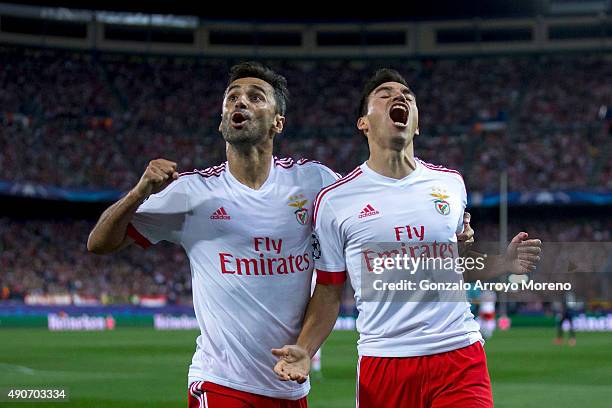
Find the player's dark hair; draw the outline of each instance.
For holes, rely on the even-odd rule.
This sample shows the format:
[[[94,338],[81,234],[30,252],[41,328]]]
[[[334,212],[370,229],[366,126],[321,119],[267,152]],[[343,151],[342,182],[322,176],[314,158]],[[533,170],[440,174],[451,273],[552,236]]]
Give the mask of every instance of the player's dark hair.
[[[274,91],[277,113],[284,116],[286,112],[287,105],[289,98],[289,92],[287,86],[287,81],[285,77],[275,72],[271,69],[258,62],[250,61],[246,61],[235,65],[231,67],[229,77],[228,86],[237,79],[251,77],[260,79],[271,85]]]
[[[396,70],[387,68],[378,69],[366,82],[365,82],[360,100],[359,108],[357,113],[358,117],[366,115],[368,100],[370,93],[383,83],[390,82],[396,82],[404,85],[410,89],[404,77]],[[412,90],[410,90],[411,94]]]

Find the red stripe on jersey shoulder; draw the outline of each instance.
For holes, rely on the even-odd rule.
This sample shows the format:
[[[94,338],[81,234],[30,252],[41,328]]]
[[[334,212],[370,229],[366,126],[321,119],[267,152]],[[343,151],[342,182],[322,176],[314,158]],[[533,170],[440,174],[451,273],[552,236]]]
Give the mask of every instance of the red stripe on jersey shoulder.
[[[224,172],[226,167],[225,163],[215,166],[210,167],[203,170],[195,169],[190,172],[179,173],[179,177],[188,175],[197,174],[205,178],[213,176],[217,177]]]
[[[304,158],[300,158],[297,162],[298,165],[303,165],[307,163],[314,163],[319,165],[330,171],[332,173],[336,175],[338,179],[341,178],[341,175],[330,168],[321,162],[316,160],[312,160]]]
[[[317,284],[331,285],[338,285],[342,284],[346,281],[347,275],[346,271],[336,272],[330,272],[316,269],[317,276],[316,280]]]
[[[420,159],[416,159],[427,168],[432,170],[450,173],[453,173],[459,175],[463,180],[463,178],[460,172],[452,169],[449,169],[445,167],[439,165],[435,165],[430,163],[428,163]]]
[[[274,158],[274,162],[275,166],[280,166],[284,168],[292,168],[295,163],[293,159],[291,158],[283,158],[279,159],[279,158],[275,156]]]
[[[315,225],[319,207],[321,201],[324,196],[330,191],[357,178],[357,177],[363,173],[360,167],[358,167],[345,176],[321,190],[316,197],[314,202],[313,221],[313,225]]]
[[[313,163],[318,164],[324,167],[332,173],[340,177],[340,175],[329,168],[322,163],[318,161],[304,158],[300,158],[299,160],[295,161],[291,158],[279,158],[275,156],[274,161],[275,166],[279,166],[286,169],[291,168],[296,164],[299,166],[309,163]]]
[[[146,249],[151,246],[152,246],[152,243],[145,237],[130,223],[129,223],[127,227],[127,235],[131,237],[136,243],[144,249]]]
[[[314,163],[324,165],[320,161],[303,158],[300,158],[297,162],[298,165],[302,165],[308,163]]]

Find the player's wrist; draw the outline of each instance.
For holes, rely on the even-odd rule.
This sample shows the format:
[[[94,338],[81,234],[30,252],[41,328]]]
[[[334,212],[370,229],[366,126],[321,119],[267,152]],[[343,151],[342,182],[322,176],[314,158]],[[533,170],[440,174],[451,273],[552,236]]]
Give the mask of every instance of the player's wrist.
[[[318,348],[315,348],[313,344],[311,344],[308,342],[304,341],[300,341],[300,339],[299,338],[295,346],[297,349],[305,354],[310,358],[315,354]]]
[[[133,189],[128,192],[127,196],[126,196],[128,200],[135,202],[139,202],[140,203],[147,199],[150,194],[146,191],[147,189],[143,187],[140,184],[136,185]]]

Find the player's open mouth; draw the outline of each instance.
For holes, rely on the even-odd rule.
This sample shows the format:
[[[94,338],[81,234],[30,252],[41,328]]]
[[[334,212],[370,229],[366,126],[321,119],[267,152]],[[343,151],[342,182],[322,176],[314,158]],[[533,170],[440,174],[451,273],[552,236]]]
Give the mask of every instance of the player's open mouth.
[[[407,125],[409,114],[409,109],[407,105],[399,103],[394,103],[391,107],[389,111],[389,115],[395,126],[403,128],[407,127]]]
[[[232,114],[230,120],[231,118],[231,123],[232,127],[239,129],[241,129],[246,123],[250,119],[247,114],[243,113],[244,112],[237,111]]]

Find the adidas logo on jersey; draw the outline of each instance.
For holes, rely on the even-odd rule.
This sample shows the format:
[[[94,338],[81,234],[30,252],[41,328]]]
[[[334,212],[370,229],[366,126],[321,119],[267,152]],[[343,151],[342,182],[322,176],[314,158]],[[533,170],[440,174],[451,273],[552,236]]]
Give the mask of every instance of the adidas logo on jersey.
[[[221,207],[215,211],[210,217],[210,219],[217,220],[228,220],[232,218],[227,214],[227,213],[223,207]]]
[[[364,207],[360,213],[358,218],[363,218],[371,216],[378,215],[379,213],[373,206],[369,204],[365,207]]]

